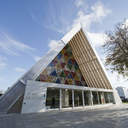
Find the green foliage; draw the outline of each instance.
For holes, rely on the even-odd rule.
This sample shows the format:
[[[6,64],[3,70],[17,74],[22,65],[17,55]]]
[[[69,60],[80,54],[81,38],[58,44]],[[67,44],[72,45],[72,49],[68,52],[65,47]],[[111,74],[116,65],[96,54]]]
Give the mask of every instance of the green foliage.
[[[107,35],[108,37],[103,47],[105,48],[105,51],[107,55],[106,58],[106,63],[104,64],[109,65],[109,68],[113,71],[117,71],[118,73],[123,75],[124,76],[128,76],[128,23],[127,25],[125,21],[124,23],[117,24],[114,30],[115,31],[108,32]]]

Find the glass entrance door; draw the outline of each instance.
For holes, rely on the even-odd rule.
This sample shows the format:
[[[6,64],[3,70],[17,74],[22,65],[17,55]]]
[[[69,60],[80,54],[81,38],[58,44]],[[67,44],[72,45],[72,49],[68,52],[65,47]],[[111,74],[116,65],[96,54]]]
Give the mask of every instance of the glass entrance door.
[[[48,109],[52,109],[59,108],[59,104],[60,104],[59,98],[60,94],[59,89],[55,88],[47,88],[47,92],[46,105],[47,110]]]
[[[74,93],[74,101],[75,107],[83,106],[82,91],[80,90],[75,90]]]
[[[62,108],[65,108],[72,107],[72,90],[64,89],[62,89],[62,98],[61,96],[62,100],[61,99],[62,102]]]

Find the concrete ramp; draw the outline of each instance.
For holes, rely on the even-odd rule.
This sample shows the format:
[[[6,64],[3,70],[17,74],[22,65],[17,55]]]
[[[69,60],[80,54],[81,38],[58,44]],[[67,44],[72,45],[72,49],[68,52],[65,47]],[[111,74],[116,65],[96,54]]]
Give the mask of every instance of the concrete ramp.
[[[10,90],[6,92],[0,99],[0,112],[7,112],[9,109],[11,105],[12,107],[13,103],[14,105],[15,103],[18,99],[18,97],[20,97],[24,94],[25,86],[24,84],[19,81],[14,85],[16,86],[14,86],[10,89],[8,89]]]

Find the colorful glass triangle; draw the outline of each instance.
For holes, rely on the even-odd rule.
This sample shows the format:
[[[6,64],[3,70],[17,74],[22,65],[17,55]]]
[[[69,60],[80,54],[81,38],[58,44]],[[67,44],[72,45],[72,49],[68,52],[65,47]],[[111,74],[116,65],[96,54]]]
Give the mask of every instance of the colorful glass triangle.
[[[80,86],[87,86],[85,81],[80,70],[78,65],[74,57],[73,58],[72,50],[69,44],[68,43],[56,57],[48,66],[40,75],[37,80],[40,81],[50,82],[55,83],[64,84],[68,84],[72,85],[73,84]]]

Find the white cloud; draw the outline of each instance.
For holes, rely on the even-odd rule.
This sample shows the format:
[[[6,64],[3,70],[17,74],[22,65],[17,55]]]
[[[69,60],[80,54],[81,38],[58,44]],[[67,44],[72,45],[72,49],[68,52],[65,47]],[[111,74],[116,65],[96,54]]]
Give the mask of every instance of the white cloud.
[[[73,21],[73,26],[72,24],[73,28],[76,24],[81,23],[83,27],[86,31],[88,30],[89,32],[90,26],[93,24],[91,23],[100,22],[103,20],[101,19],[105,17],[111,12],[110,9],[105,8],[103,4],[100,2],[98,2],[96,3],[92,6],[91,7],[91,12],[87,14],[86,15],[85,11],[81,10],[78,11],[77,16]]]
[[[75,0],[75,3],[76,7],[80,7],[84,5],[84,0]]]
[[[7,65],[6,60],[7,60],[6,57],[0,56],[0,70],[4,69]]]
[[[35,56],[33,57],[36,62],[40,60],[42,58],[39,56]]]
[[[49,46],[50,49],[55,49],[57,47],[58,43],[58,41],[56,40],[51,40],[48,46]]]
[[[123,77],[123,76],[118,74],[117,72],[113,72],[113,73],[109,71],[107,71],[108,74],[113,87],[115,87],[115,88],[119,86],[127,87],[128,84],[127,77]]]
[[[94,46],[100,46],[104,44],[107,38],[107,35],[104,33],[95,33],[87,32],[89,40],[93,43]]]
[[[122,28],[127,27],[128,27],[128,19],[125,19],[123,23],[121,25]]]
[[[126,26],[127,28],[128,26],[128,19],[126,19],[124,23]]]
[[[79,9],[78,13],[77,11],[77,16],[72,20],[72,24],[66,26],[66,27],[61,27],[63,26],[65,25],[60,25],[62,26],[58,29],[60,30],[64,30],[62,31],[65,32],[73,27],[74,27],[78,24],[81,23],[84,30],[88,33],[88,37],[89,37],[93,45],[95,46],[99,45],[97,46],[103,45],[107,37],[107,35],[103,33],[94,33],[90,32],[90,28],[93,23],[97,23],[101,22],[103,18],[107,16],[111,11],[111,10],[107,8],[100,2],[96,2],[95,4],[90,7],[90,9],[91,11],[87,14],[85,10],[82,8],[83,9]],[[49,48],[52,49],[57,49],[58,41],[55,40],[51,40],[49,44]],[[85,1],[83,0],[76,0],[75,3],[76,7],[85,5]]]
[[[9,55],[20,55],[20,52],[26,52],[26,53],[30,52],[34,50],[34,48],[32,48],[29,46],[21,42],[15,40],[11,37],[6,34],[6,33],[1,32],[0,35],[0,50],[5,53]]]
[[[20,67],[16,67],[14,70],[17,72],[22,73],[23,73],[27,70],[25,69]]]
[[[93,23],[98,23],[102,21],[104,17],[106,17],[111,11],[111,10],[105,7],[101,2],[99,2],[95,3],[94,5],[92,5],[90,9],[91,9],[90,13],[86,14],[86,11],[85,11],[81,9],[78,11],[77,16],[73,21],[72,27],[75,27],[78,23],[82,23],[81,24],[83,28],[87,33],[90,40],[94,46],[99,46],[104,44],[106,39],[107,39],[107,35],[104,33],[94,33],[90,32],[90,28]]]
[[[104,5],[100,2],[98,2],[94,4],[95,5],[91,7],[91,8],[93,12],[96,16],[97,18],[101,17],[105,17],[107,15],[111,12],[111,10],[104,7]]]
[[[60,41],[55,40],[51,40],[48,46],[49,46],[50,50],[53,50],[58,51],[59,48],[65,45]]]

